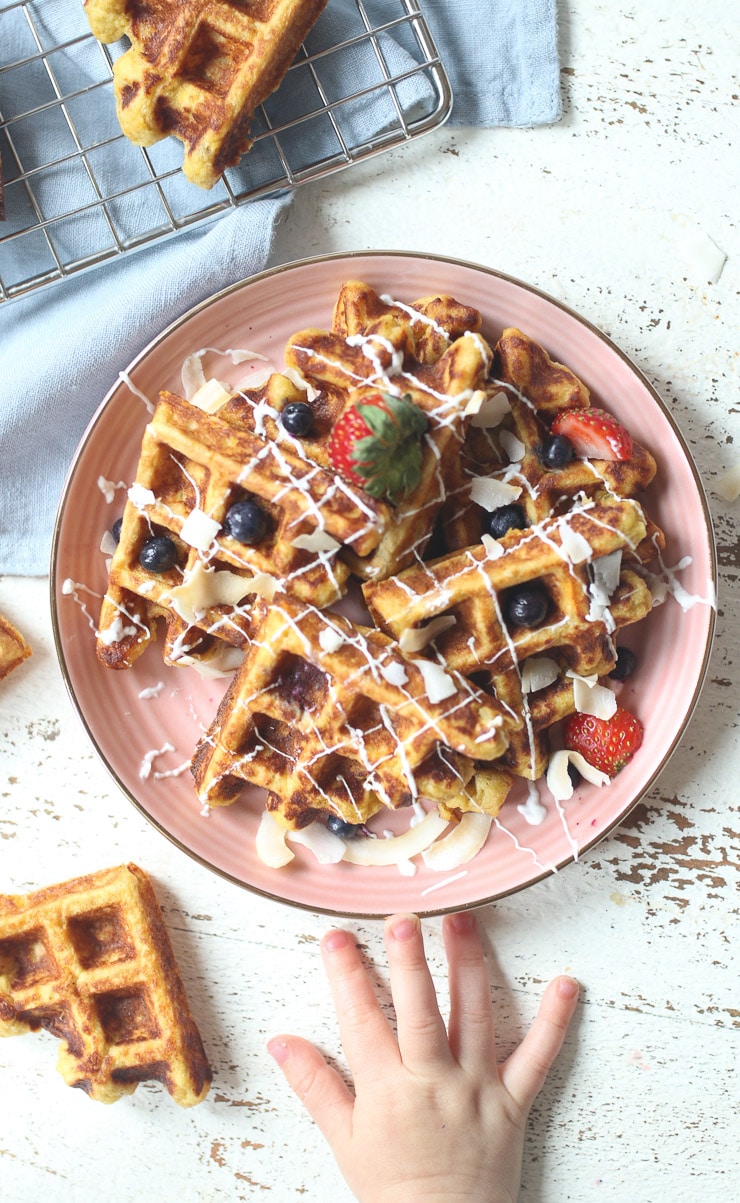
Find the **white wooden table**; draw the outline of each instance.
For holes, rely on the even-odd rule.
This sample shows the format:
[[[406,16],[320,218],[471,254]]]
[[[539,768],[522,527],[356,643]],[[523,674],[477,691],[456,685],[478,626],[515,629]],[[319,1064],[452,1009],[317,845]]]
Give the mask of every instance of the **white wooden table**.
[[[560,16],[565,117],[557,126],[531,131],[439,131],[363,166],[301,190],[279,232],[274,262],[365,247],[429,251],[479,262],[522,278],[566,302],[614,338],[656,385],[687,436],[710,494],[721,564],[718,632],[706,688],[681,746],[649,795],[616,832],[577,864],[515,897],[481,910],[504,1051],[532,1017],[545,980],[560,970],[575,974],[584,986],[577,1022],[533,1116],[525,1157],[523,1203],[695,1203],[729,1203],[739,1198],[738,1132],[738,778],[738,506],[712,492],[717,476],[740,458],[737,385],[740,252],[737,223],[740,165],[737,152],[736,35],[727,0],[655,0],[647,6],[563,0]],[[329,920],[252,896],[211,874],[165,841],[123,797],[92,750],[65,693],[53,651],[46,580],[0,578],[0,608],[23,629],[35,653],[0,691],[1,890],[18,891],[133,858],[154,876],[188,991],[215,1068],[213,1089],[206,1103],[184,1113],[153,1083],[108,1109],[67,1088],[55,1071],[56,1043],[48,1034],[1,1042],[0,1194],[5,1203],[152,1199],[339,1202],[350,1197],[319,1135],[264,1050],[267,1036],[281,1030],[301,1032],[340,1054],[317,948]],[[380,923],[350,925],[383,971]],[[438,921],[427,924],[431,961],[443,991],[444,971]],[[718,281],[708,282],[708,238],[728,255]]]

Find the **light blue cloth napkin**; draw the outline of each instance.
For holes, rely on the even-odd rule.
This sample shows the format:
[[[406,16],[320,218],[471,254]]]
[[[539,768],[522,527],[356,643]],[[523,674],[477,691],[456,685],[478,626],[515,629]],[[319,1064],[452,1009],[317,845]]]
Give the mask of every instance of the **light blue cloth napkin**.
[[[0,573],[39,575],[46,572],[54,517],[66,472],[88,421],[122,369],[164,327],[203,298],[268,266],[275,224],[291,199],[286,195],[255,200],[208,223],[17,300],[0,304]],[[560,114],[556,0],[422,0],[422,6],[453,89],[452,123],[462,126],[528,126],[556,121]],[[311,51],[348,39],[359,16],[355,0],[332,0],[309,37]],[[341,135],[351,146],[384,126],[383,100],[372,99],[349,107],[340,118]],[[37,0],[35,7],[54,41],[81,32],[78,0]],[[374,65],[362,58],[368,47],[335,63],[327,57],[323,83],[330,97],[343,72],[364,80]],[[63,174],[49,182],[44,202],[50,212],[70,188],[80,189],[80,204],[86,203],[89,181],[71,180]],[[411,48],[384,34],[383,52],[394,73],[402,69]],[[364,0],[374,27],[398,15],[398,4],[387,0]],[[6,31],[0,62],[34,50],[24,42],[13,46]],[[290,103],[301,107],[303,90],[313,86],[295,73]],[[329,133],[302,131],[309,158]],[[178,163],[182,148],[168,139],[157,152]],[[97,215],[70,224],[70,242],[85,238],[85,220],[98,220]],[[14,73],[0,74],[0,111],[8,119],[8,99],[2,91]],[[179,175],[172,178],[170,201],[176,208],[184,183]],[[423,85],[413,81],[408,99],[424,102]],[[140,219],[146,203],[144,198],[129,216],[132,223]],[[269,103],[282,120],[281,97],[278,92]],[[28,146],[23,151],[44,155],[46,148]],[[18,24],[18,39],[28,39],[27,28]],[[51,123],[41,136],[57,137]],[[11,7],[10,0],[0,0],[0,10]]]

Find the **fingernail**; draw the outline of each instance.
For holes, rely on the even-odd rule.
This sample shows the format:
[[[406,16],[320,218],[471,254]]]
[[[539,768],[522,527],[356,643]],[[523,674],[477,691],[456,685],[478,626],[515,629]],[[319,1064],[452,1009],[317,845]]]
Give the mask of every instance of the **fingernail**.
[[[419,919],[415,916],[404,916],[392,917],[388,923],[388,931],[397,941],[405,941],[410,939],[417,933],[419,926]]]
[[[559,994],[566,999],[571,999],[577,996],[579,992],[579,983],[570,977],[563,976],[559,978],[558,987]]]
[[[449,921],[455,932],[461,935],[467,934],[475,927],[475,920],[471,913],[465,912],[449,915]]]
[[[267,1045],[267,1051],[280,1066],[287,1060],[288,1054],[288,1047],[285,1041],[277,1039],[271,1039]]]
[[[333,952],[338,950],[347,946],[351,938],[348,933],[342,930],[332,930],[323,937],[321,946],[324,951],[329,952]]]

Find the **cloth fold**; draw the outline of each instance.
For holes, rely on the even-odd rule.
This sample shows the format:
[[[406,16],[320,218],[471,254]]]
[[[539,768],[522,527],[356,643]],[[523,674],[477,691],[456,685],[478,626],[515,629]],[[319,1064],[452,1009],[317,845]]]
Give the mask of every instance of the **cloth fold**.
[[[121,370],[171,321],[213,293],[268,266],[276,223],[290,202],[289,194],[255,200],[209,222],[17,300],[0,304],[0,573],[38,575],[46,573],[54,517],[64,478],[86,425]],[[421,0],[421,6],[452,86],[454,101],[450,122],[460,126],[529,126],[556,121],[560,114],[556,0],[471,0],[463,6],[444,0]],[[356,0],[331,0],[310,36],[312,52],[350,35],[360,12]],[[340,137],[350,142],[371,131],[383,131],[383,104],[370,97],[366,104],[354,102],[339,122]],[[54,39],[79,29],[79,10],[67,0],[36,0]],[[365,80],[371,65],[355,55],[351,60],[326,60],[321,85],[329,96],[344,70]],[[390,30],[377,43],[391,73],[402,73],[414,51]],[[398,0],[365,0],[364,9],[377,28],[399,16]],[[28,28],[18,25],[18,46],[0,46],[0,65],[25,49]],[[309,154],[337,130],[303,132]],[[99,219],[91,213],[70,224],[69,239],[84,239],[85,221]],[[407,99],[424,104],[424,84],[407,81]],[[143,188],[131,210],[131,222],[139,221],[148,199]],[[4,87],[15,73],[0,74],[0,111],[8,118]],[[161,153],[177,162],[180,148],[167,139]],[[298,77],[290,102],[300,105],[303,85]],[[180,176],[173,176],[171,202],[176,205]],[[61,176],[55,185],[60,192],[76,184]],[[86,203],[87,180],[80,182],[80,204]],[[280,91],[270,101],[279,116]],[[48,123],[43,136],[54,139],[55,131]],[[45,205],[53,204],[53,181]],[[12,4],[0,0],[0,14]]]

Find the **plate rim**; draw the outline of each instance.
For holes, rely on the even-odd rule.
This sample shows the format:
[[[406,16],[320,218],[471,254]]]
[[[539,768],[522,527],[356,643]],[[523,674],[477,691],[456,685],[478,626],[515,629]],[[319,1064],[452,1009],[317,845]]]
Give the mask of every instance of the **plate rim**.
[[[277,264],[218,290],[181,314],[148,342],[117,376],[96,409],[81,436],[65,476],[54,519],[49,565],[50,608],[55,655],[68,695],[96,754],[127,800],[168,841],[200,865],[233,885],[285,906],[342,919],[380,920],[384,914],[322,906],[277,894],[239,878],[192,849],[154,817],[121,780],[100,747],[77,698],[68,669],[61,635],[57,597],[61,526],[79,462],[96,427],[124,381],[123,374],[130,377],[135,368],[179,328],[222,299],[275,276],[332,262],[384,258],[436,262],[481,273],[537,296],[585,328],[623,362],[649,394],[673,432],[690,469],[703,515],[711,581],[716,597],[718,584],[718,566],[716,538],[705,486],[681,428],[660,395],[640,367],[605,332],[566,303],[538,287],[508,273],[473,261],[431,252],[375,249],[331,252]],[[686,707],[682,724],[644,786],[603,831],[552,866],[521,883],[483,898],[448,906],[417,907],[418,916],[425,918],[476,909],[515,895],[540,883],[579,859],[611,835],[648,794],[671,759],[692,718],[705,685],[716,634],[717,606],[710,606],[702,660],[691,700]]]

